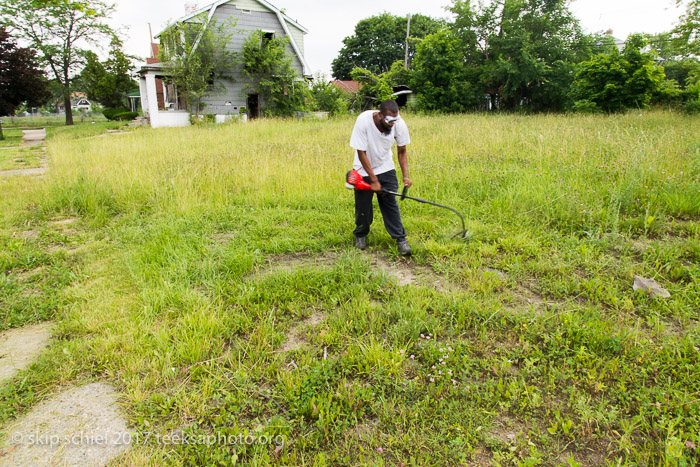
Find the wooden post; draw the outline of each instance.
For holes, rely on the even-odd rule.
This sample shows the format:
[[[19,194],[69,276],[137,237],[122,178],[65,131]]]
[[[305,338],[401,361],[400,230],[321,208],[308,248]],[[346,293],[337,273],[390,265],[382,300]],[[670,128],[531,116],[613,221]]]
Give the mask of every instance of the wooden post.
[[[407,16],[407,29],[405,45],[405,68],[408,68],[408,60],[409,56],[408,49],[409,44],[408,41],[410,34],[410,26],[411,16],[410,12]]]

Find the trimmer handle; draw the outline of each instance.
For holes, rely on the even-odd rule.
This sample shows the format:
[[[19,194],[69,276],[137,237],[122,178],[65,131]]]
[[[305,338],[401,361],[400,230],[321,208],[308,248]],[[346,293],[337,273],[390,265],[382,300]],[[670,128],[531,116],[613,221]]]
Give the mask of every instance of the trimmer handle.
[[[406,196],[407,192],[409,188],[409,186],[404,186],[403,190],[402,191],[401,195],[399,199],[403,201]]]

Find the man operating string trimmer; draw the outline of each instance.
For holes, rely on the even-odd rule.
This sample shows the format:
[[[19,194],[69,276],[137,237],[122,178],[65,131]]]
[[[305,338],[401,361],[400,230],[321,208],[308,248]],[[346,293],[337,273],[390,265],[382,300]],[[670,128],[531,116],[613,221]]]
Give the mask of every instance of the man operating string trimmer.
[[[370,186],[371,190],[354,190],[355,202],[355,246],[362,250],[367,249],[367,239],[373,219],[373,196],[375,192],[387,232],[395,239],[399,253],[404,256],[411,256],[411,248],[406,238],[407,234],[404,228],[396,196],[381,191],[385,190],[398,191],[398,181],[391,149],[396,141],[399,162],[405,187],[410,187],[412,183],[409,177],[406,146],[411,142],[406,124],[399,115],[399,108],[395,100],[386,100],[381,103],[378,111],[370,110],[359,115],[353,129],[349,145],[356,150],[353,166]]]

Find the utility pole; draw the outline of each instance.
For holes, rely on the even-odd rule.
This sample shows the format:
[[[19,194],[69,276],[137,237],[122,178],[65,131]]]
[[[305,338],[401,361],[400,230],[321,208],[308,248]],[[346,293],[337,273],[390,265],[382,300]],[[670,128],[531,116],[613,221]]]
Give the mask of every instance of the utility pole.
[[[408,63],[409,55],[408,51],[409,41],[408,41],[410,34],[410,28],[411,16],[410,12],[407,16],[407,29],[405,45],[405,68],[408,68]]]

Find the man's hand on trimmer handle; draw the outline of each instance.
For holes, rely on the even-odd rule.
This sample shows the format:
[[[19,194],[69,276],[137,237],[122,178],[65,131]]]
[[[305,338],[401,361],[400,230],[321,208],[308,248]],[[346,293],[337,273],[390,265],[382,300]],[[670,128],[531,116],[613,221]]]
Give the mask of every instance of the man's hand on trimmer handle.
[[[381,184],[379,183],[378,179],[375,178],[375,180],[370,180],[370,185],[373,192],[380,192],[382,188]]]

